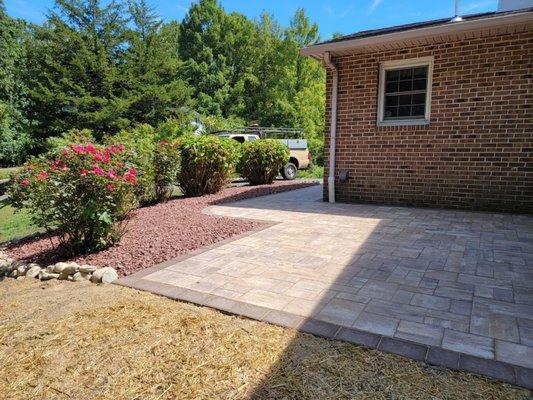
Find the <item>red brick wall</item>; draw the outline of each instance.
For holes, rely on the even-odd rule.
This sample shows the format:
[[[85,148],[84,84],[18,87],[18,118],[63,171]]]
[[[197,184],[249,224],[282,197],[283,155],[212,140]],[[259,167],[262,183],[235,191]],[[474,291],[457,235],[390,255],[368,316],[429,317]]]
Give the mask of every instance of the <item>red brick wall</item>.
[[[533,31],[408,48],[399,50],[334,57],[339,71],[338,119],[335,180],[337,202],[370,202],[475,209],[533,212]],[[415,58],[433,56],[434,62],[430,126],[376,127],[379,65],[382,61]],[[328,70],[325,150],[326,154],[325,199],[327,199],[327,182],[331,101],[331,72]],[[339,182],[340,170],[349,170],[349,181]]]

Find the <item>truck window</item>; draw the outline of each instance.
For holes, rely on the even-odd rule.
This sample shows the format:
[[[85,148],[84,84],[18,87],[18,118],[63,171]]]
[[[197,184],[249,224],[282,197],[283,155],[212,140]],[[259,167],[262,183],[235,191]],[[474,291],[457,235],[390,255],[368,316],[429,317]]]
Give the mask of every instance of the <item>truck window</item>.
[[[231,138],[233,139],[240,143],[244,143],[245,139],[244,137],[240,136],[236,136]]]
[[[253,141],[257,139],[255,136],[248,136],[248,141]]]

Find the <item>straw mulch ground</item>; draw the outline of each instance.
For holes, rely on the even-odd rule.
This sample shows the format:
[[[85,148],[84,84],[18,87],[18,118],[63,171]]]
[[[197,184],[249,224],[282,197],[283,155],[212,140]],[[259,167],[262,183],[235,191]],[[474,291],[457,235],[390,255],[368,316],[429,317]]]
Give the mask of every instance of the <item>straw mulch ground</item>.
[[[25,278],[18,280],[7,279],[0,283],[0,398],[5,399],[236,399],[257,398],[324,399],[526,399],[529,393],[524,390],[468,374],[433,368],[398,357],[339,342],[323,340],[282,328],[222,314],[212,310],[170,300],[150,294],[112,285],[106,286],[55,281],[43,283],[33,279]]]

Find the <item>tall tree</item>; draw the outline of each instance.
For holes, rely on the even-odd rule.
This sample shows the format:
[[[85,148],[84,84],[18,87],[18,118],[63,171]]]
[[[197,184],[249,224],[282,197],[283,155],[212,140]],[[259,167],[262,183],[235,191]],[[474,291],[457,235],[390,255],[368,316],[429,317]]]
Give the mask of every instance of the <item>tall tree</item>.
[[[27,97],[27,88],[25,83],[26,61],[25,43],[29,39],[24,22],[10,18],[5,11],[3,0],[0,0],[0,166],[17,164],[23,160],[31,144],[30,138],[27,133],[28,121],[24,114],[28,104]]]
[[[179,25],[175,22],[164,24],[155,12],[154,8],[149,6],[145,0],[129,1],[129,11],[132,17],[133,27],[128,33],[128,45],[121,68],[127,90],[128,109],[126,115],[132,121],[156,125],[166,119],[177,115],[183,107],[191,104],[191,89],[182,78],[182,63],[178,56]]]
[[[55,8],[44,25],[34,29],[34,40],[29,50],[28,64],[30,71],[30,93],[33,104],[32,116],[38,123],[35,131],[37,136],[44,137],[58,134],[73,128],[89,128],[98,135],[108,132],[113,132],[128,125],[129,121],[123,116],[127,107],[127,102],[122,98],[123,88],[117,64],[122,55],[126,41],[126,19],[122,4],[113,0],[103,7],[99,0],[57,0]]]
[[[221,115],[226,117],[232,114],[238,114],[246,108],[242,97],[248,80],[252,78],[253,48],[255,28],[253,23],[241,14],[234,13],[227,15],[215,0],[202,0],[198,3],[193,4],[181,25],[179,45],[180,56],[186,63],[185,75],[194,89],[199,111],[206,114]]]

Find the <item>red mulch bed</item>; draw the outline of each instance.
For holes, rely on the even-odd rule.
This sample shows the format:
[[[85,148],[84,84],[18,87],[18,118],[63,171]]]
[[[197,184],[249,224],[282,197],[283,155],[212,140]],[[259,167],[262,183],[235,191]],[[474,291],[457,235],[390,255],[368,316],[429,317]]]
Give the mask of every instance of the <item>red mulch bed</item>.
[[[70,260],[102,267],[109,266],[116,268],[120,276],[125,276],[219,241],[261,227],[260,222],[221,217],[205,214],[201,211],[207,206],[283,192],[315,185],[317,182],[303,181],[298,182],[278,181],[271,185],[228,188],[215,195],[193,198],[182,198],[153,206],[138,209],[132,212],[127,224],[127,231],[117,244],[105,250],[88,255],[77,257]],[[20,241],[9,246],[6,251],[13,258],[46,265],[67,259],[57,247],[57,239],[41,236]]]

